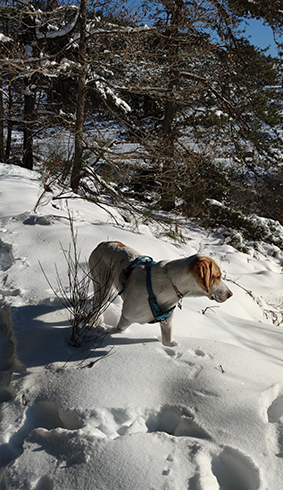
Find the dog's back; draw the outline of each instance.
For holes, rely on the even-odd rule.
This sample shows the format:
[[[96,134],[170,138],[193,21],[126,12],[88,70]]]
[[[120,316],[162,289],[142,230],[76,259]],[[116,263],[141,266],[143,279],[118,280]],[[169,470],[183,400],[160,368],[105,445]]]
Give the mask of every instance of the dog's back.
[[[96,275],[102,270],[106,269],[112,272],[111,276],[115,277],[115,270],[118,263],[119,265],[119,270],[121,267],[126,269],[131,261],[133,261],[140,254],[135,250],[125,245],[118,241],[109,241],[100,243],[93,251],[90,256],[89,260],[89,264],[90,272]]]
[[[125,245],[118,241],[101,242],[92,252],[89,259],[89,268],[93,283],[94,289],[94,311],[97,312],[102,308],[108,300],[114,286],[118,291],[121,284],[121,270],[126,270],[128,266],[139,254],[137,251]]]

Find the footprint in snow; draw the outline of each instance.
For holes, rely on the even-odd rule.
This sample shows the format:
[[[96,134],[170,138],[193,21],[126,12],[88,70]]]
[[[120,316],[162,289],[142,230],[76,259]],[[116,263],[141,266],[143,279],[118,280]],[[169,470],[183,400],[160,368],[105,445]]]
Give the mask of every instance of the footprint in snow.
[[[12,245],[8,244],[4,242],[0,239],[0,270],[5,271],[9,269],[12,265],[14,261],[12,250]]]
[[[0,271],[4,272],[8,270],[13,265],[14,261],[14,259],[12,251],[12,245],[9,244],[4,242],[0,239]],[[0,293],[3,297],[8,296],[17,296],[21,293],[19,289],[5,289],[5,287],[4,286],[1,290],[0,288]],[[5,276],[2,280],[3,286],[5,285],[5,280],[6,280]]]
[[[171,358],[175,361],[184,363],[188,365],[189,367],[188,373],[187,377],[191,379],[195,379],[201,372],[204,369],[198,364],[197,364],[191,360],[192,356],[203,357],[207,357],[207,356],[202,350],[198,349],[192,354],[190,351],[186,352],[176,351],[175,349],[168,347],[164,347],[164,352]]]
[[[212,471],[218,482],[220,490],[258,490],[260,487],[260,483],[259,470],[252,460],[239,451],[229,447],[225,447],[221,453],[212,460]]]
[[[184,407],[165,405],[158,411],[148,411],[143,414],[139,414],[131,413],[127,410],[121,409],[99,409],[92,412],[88,425],[87,430],[96,437],[108,438],[113,439],[134,433],[146,432],[148,433],[163,432],[172,436],[179,437],[189,437],[207,440],[211,440],[210,434],[196,422],[193,414]]]
[[[163,432],[178,437],[191,437],[200,439],[211,440],[211,436],[194,420],[194,415],[190,411],[183,407],[164,405],[159,412],[153,414],[147,419],[146,424],[149,432]]]
[[[202,349],[196,348],[194,352],[195,356],[202,357],[209,357]]]
[[[47,475],[43,475],[37,482],[35,487],[32,488],[32,490],[51,490],[54,488],[53,484],[53,480]]]
[[[147,430],[144,417],[131,411],[131,410],[119,408],[115,408],[111,409],[98,409],[91,412],[87,430],[94,436],[100,438],[106,438],[115,439],[118,437],[134,433],[146,432]]]
[[[283,394],[275,399],[267,410],[268,422],[272,423],[276,423],[280,419],[283,414]]]
[[[33,442],[46,447],[46,451],[57,456],[59,446],[66,447],[66,459],[73,452],[70,441],[76,437],[76,430],[80,429],[83,425],[80,419],[76,413],[72,411],[64,411],[60,410],[58,404],[52,401],[40,401],[27,408],[24,424],[21,429],[11,436],[9,442],[0,446],[0,468],[6,466],[14,459],[20,456],[23,451],[23,445],[25,441]],[[65,429],[65,431],[59,430],[56,429]],[[66,431],[70,431],[69,435]]]
[[[6,402],[15,396],[15,391],[10,385],[12,378],[12,372],[18,367],[16,358],[15,353],[15,343],[13,335],[11,315],[9,307],[2,307],[0,311],[0,403]],[[0,415],[0,421],[1,419],[1,413]]]
[[[273,424],[277,424],[277,436],[279,451],[276,455],[278,457],[283,458],[283,426],[281,417],[283,416],[283,395],[281,395],[274,400],[267,410],[268,422]]]

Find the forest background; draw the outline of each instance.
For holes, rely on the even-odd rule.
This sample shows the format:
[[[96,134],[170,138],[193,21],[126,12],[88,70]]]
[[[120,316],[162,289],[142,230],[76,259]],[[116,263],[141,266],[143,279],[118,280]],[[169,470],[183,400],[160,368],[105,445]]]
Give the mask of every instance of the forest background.
[[[243,247],[242,238],[276,240],[276,221],[283,222],[282,119],[282,74],[280,52],[283,21],[283,2],[260,0],[166,0],[131,3],[105,0],[73,2],[50,0],[34,2],[2,1],[0,7],[1,72],[0,89],[0,161],[18,164],[31,170],[36,167],[42,174],[44,191],[64,196],[71,191],[97,203],[110,202],[124,209],[124,217],[133,210],[148,216],[159,216],[164,211],[173,211],[187,217],[197,218],[206,226],[234,230],[234,246]],[[245,20],[259,19],[271,27],[279,55],[275,59],[268,52],[252,45],[242,26]],[[268,231],[254,215],[270,219]]]

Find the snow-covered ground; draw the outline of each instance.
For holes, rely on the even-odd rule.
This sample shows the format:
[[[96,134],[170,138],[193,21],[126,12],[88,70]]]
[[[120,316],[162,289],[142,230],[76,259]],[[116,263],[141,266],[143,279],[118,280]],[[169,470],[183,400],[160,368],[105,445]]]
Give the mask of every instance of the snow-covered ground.
[[[233,297],[223,304],[215,304],[204,298],[184,300],[182,310],[175,311],[175,347],[169,348],[161,345],[159,325],[133,325],[123,333],[107,335],[100,346],[93,340],[75,348],[67,341],[70,330],[67,313],[56,298],[40,269],[39,260],[52,285],[57,283],[55,264],[63,284],[68,284],[66,266],[62,248],[68,249],[71,239],[65,200],[52,201],[45,195],[35,213],[34,208],[41,191],[38,173],[0,164],[0,291],[2,298],[0,333],[0,489],[60,490],[280,490],[283,486],[283,332],[282,315],[283,287],[281,259],[272,256],[263,244],[261,250],[243,254],[224,243],[220,236],[213,236],[189,223],[181,229],[186,241],[178,247],[166,237],[156,238],[159,226],[140,223],[138,231],[124,221],[115,209],[111,209],[119,226],[103,208],[79,199],[69,200],[82,261],[86,260],[94,247],[102,240],[119,240],[156,260],[177,258],[199,252],[213,257],[221,267]],[[120,306],[116,300],[104,314],[104,325],[116,325]]]

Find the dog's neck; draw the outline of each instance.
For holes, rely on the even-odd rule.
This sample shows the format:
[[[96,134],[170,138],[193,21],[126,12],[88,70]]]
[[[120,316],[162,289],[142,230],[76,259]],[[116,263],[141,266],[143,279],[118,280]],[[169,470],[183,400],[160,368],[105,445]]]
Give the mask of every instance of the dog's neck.
[[[184,296],[189,296],[191,292],[195,289],[194,287],[195,280],[193,276],[189,272],[190,263],[196,258],[194,256],[187,258],[179,259],[167,262],[165,265],[165,270],[168,277],[174,290],[179,302]]]

